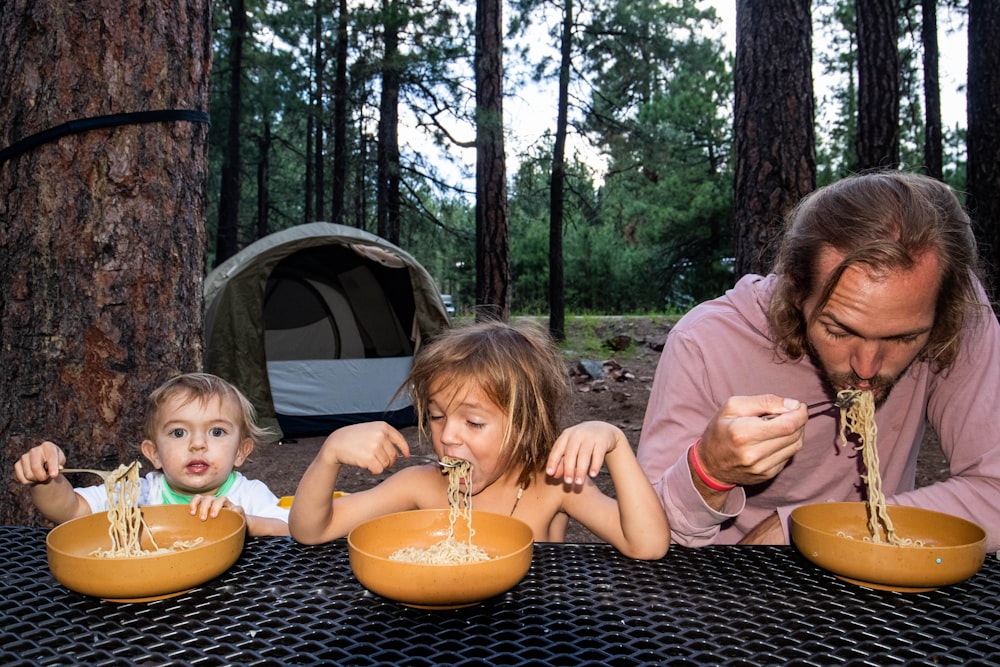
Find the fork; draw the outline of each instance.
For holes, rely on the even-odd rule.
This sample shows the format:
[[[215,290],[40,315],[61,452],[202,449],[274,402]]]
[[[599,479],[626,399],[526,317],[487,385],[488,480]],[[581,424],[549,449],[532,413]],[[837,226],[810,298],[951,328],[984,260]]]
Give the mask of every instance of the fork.
[[[60,474],[73,473],[90,473],[101,477],[105,481],[117,471],[108,471],[95,469],[79,468],[60,468]],[[133,461],[126,470],[125,473],[129,472],[132,468],[136,466],[137,462]]]
[[[446,462],[433,456],[427,455],[414,454],[407,457],[401,457],[407,460],[421,460],[437,464],[443,468],[450,469],[458,466],[459,464],[451,462]]]
[[[806,405],[807,412],[822,406],[832,405],[838,408],[843,409],[848,408],[854,401],[854,397],[839,397],[825,400]],[[761,419],[766,420],[770,420],[780,416],[777,414],[769,414],[761,416]],[[809,415],[810,418],[815,415]]]

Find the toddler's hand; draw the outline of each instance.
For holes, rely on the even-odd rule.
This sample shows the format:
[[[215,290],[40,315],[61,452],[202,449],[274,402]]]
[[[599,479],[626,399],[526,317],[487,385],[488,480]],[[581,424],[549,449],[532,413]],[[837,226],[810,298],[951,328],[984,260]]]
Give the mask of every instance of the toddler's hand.
[[[198,494],[193,496],[189,506],[191,515],[197,515],[203,522],[209,518],[217,518],[222,508],[230,509],[245,517],[245,513],[242,507],[234,504],[226,496],[206,496]]]
[[[549,476],[562,479],[567,485],[583,485],[586,476],[595,477],[600,471],[607,455],[623,442],[627,440],[619,428],[605,422],[592,421],[582,423],[566,429],[555,442],[546,465],[546,472]]]
[[[399,431],[385,422],[369,422],[342,427],[329,435],[323,445],[324,454],[332,455],[332,460],[326,459],[331,463],[346,464],[366,469],[373,474],[380,474],[392,465],[400,454],[409,455],[409,444]]]
[[[66,458],[61,448],[49,441],[45,441],[29,450],[15,464],[14,468],[15,476],[19,483],[26,485],[43,484],[47,483],[59,475],[59,470],[64,466]]]

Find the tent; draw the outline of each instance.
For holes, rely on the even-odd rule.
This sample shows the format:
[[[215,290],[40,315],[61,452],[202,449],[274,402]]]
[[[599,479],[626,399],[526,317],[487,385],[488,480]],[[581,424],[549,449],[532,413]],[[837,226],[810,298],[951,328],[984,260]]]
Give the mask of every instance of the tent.
[[[383,239],[359,229],[328,223],[310,223],[279,231],[258,240],[213,270],[205,280],[205,371],[224,377],[244,392],[257,410],[259,422],[280,436],[324,435],[344,424],[383,419],[400,427],[415,422],[409,399],[397,393],[410,368],[413,354],[423,339],[448,326],[448,316],[433,278],[411,255]]]

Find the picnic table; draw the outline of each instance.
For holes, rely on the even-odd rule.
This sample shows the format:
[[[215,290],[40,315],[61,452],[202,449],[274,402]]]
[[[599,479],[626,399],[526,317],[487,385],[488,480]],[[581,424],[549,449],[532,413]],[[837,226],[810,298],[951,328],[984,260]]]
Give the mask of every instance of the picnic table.
[[[254,665],[540,665],[686,665],[996,664],[1000,657],[1000,561],[991,553],[977,575],[959,584],[924,593],[899,593],[873,590],[846,583],[806,561],[793,547],[675,547],[659,562],[633,561],[604,544],[537,544],[529,573],[513,590],[472,607],[445,611],[416,610],[374,595],[360,585],[351,572],[345,539],[319,546],[303,546],[287,538],[249,538],[239,561],[222,576],[179,596],[146,603],[119,604],[81,595],[63,587],[48,573],[44,528],[0,526],[0,665],[125,665],[129,664]]]

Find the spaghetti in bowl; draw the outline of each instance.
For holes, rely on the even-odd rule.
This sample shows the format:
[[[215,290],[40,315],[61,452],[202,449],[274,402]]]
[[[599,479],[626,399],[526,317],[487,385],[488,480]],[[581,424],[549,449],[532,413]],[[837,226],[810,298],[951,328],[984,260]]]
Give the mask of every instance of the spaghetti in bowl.
[[[245,518],[234,510],[222,509],[218,517],[204,521],[192,514],[186,505],[145,506],[140,509],[145,526],[140,537],[144,554],[126,557],[109,556],[112,545],[108,512],[95,513],[66,522],[52,529],[46,538],[48,562],[51,573],[60,584],[74,591],[116,602],[145,602],[179,595],[222,574],[236,562],[244,545],[246,526]],[[149,532],[159,549],[155,551]]]
[[[522,580],[530,566],[533,550],[533,535],[529,526],[518,519],[472,509],[473,544],[487,553],[487,559],[448,564],[430,563],[393,559],[393,555],[404,549],[428,550],[446,541],[453,527],[455,541],[463,542],[469,539],[468,526],[465,521],[451,522],[449,509],[437,510],[415,510],[382,516],[355,527],[348,536],[349,557],[353,573],[361,584],[374,593],[412,607],[427,609],[451,609],[475,605],[491,597],[504,593]]]
[[[869,588],[902,592],[924,592],[960,582],[974,575],[984,563],[986,552],[986,532],[975,523],[947,514],[908,506],[890,505],[886,508],[898,533],[907,543],[898,545],[870,540],[867,502],[832,502],[807,505],[792,510],[790,521],[791,541],[803,555],[814,564],[831,572],[843,580]]]

